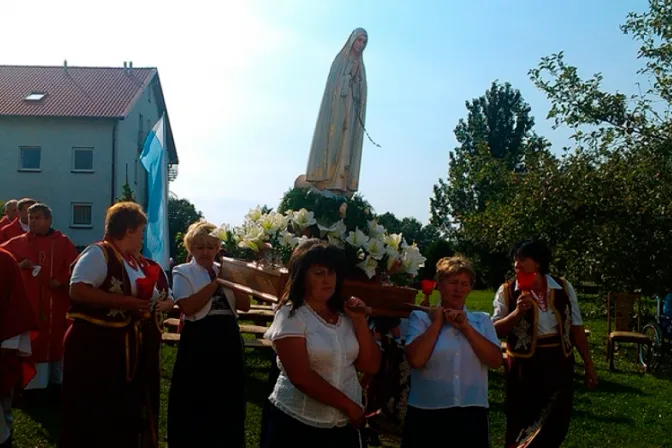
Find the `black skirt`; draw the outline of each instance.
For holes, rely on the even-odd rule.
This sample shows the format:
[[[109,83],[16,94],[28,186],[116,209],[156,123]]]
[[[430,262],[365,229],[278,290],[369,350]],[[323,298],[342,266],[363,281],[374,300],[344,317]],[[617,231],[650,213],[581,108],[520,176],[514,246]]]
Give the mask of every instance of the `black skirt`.
[[[243,348],[237,320],[234,316],[216,315],[206,317],[194,322],[186,322],[182,330],[168,400],[168,444],[171,448],[194,447],[222,447],[245,448],[245,422],[246,408],[244,362]]]
[[[261,448],[366,448],[361,432],[351,426],[327,428],[321,428],[310,426],[291,417],[270,403],[268,408],[266,433]]]
[[[564,355],[561,347],[545,348],[538,348],[532,357],[524,359],[513,357],[506,378],[506,416],[507,420],[506,437],[506,447],[515,447],[522,445],[532,448],[553,448],[560,447],[564,441],[569,429],[573,403],[573,392],[574,357]]]
[[[400,448],[449,447],[490,448],[488,407],[456,407],[441,409],[433,409],[429,410],[408,406],[407,410],[403,436]]]

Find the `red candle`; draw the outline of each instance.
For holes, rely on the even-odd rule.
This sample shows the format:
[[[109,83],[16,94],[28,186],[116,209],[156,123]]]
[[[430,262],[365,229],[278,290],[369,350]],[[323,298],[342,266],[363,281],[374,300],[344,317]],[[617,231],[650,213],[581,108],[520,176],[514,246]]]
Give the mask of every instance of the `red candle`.
[[[436,286],[436,282],[432,280],[421,280],[421,287],[423,294],[427,295],[431,295]]]
[[[517,286],[519,290],[524,291],[529,291],[532,289],[534,282],[536,278],[536,273],[517,272],[516,274]]]

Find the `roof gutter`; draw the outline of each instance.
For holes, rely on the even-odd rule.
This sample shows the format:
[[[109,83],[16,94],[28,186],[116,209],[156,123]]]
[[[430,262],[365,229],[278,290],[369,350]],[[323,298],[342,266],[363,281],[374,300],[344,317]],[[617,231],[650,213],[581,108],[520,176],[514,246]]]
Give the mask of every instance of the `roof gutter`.
[[[116,187],[116,170],[117,148],[117,131],[119,120],[114,120],[112,131],[112,145],[111,176],[111,187],[110,194],[111,192],[110,202],[110,206],[114,205],[116,201],[115,195]]]

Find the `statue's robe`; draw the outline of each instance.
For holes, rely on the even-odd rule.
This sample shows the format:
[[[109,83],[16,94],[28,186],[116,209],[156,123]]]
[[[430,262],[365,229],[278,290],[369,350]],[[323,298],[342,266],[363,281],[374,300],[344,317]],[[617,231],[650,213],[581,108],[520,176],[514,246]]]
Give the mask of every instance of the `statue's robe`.
[[[366,35],[366,31],[358,28],[353,32],[343,48],[333,61],[326,84],[313,137],[306,173],[306,180],[319,189],[341,192],[350,196],[358,190],[366,112],[367,85],[366,74],[363,58],[360,56],[358,73],[354,79],[352,71],[355,65],[350,56],[351,48],[359,36]]]

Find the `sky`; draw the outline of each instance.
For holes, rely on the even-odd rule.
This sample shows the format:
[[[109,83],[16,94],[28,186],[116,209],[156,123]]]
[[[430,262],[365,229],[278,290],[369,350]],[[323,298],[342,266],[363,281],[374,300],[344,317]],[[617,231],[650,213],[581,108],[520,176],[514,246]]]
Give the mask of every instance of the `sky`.
[[[425,224],[429,218],[429,199],[436,180],[447,175],[449,153],[456,145],[453,131],[459,119],[466,116],[465,102],[482,95],[494,80],[509,82],[522,93],[536,119],[536,132],[552,142],[557,153],[570,142],[568,129],[552,130],[552,123],[545,119],[550,104],[529,80],[528,72],[544,57],[561,50],[583,77],[602,71],[606,90],[630,93],[636,90],[637,44],[618,29],[629,11],[645,11],[646,0],[474,0],[470,1],[432,0],[401,1],[397,0],[261,0],[214,2],[199,0],[172,3],[154,0],[116,0],[101,8],[99,2],[75,0],[3,1],[0,64],[62,65],[66,58],[69,66],[120,66],[132,60],[134,67],[158,67],[180,161],[178,178],[170,186],[171,192],[194,203],[210,222],[240,224],[249,209],[264,203],[274,208],[299,175],[305,172],[316,119],[330,65],[354,28],[364,27],[370,38],[364,54],[368,84],[367,129],[380,148],[365,139],[359,189],[378,214],[389,211],[400,217],[415,217]]]

